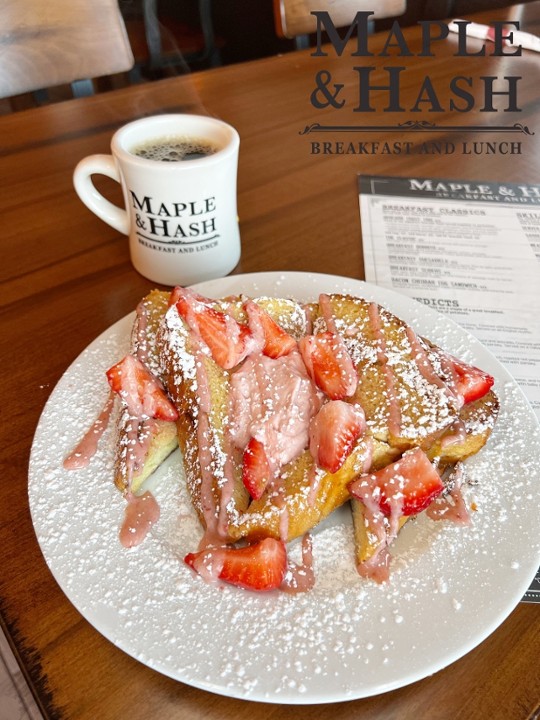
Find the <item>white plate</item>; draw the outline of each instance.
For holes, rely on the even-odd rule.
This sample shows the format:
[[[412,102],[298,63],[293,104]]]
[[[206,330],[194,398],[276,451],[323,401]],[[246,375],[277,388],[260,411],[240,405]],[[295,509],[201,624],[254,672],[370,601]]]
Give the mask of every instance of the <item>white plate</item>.
[[[158,471],[154,491],[163,512],[160,520],[142,546],[125,551],[117,539],[125,502],[112,484],[112,432],[105,435],[99,452],[87,470],[65,472],[61,461],[101,409],[108,391],[103,372],[126,352],[132,316],[123,319],[95,340],[68,369],[49,399],[39,423],[32,448],[29,477],[29,496],[34,527],[47,563],[67,597],[99,632],[144,664],[184,683],[228,696],[268,702],[305,704],[340,701],[383,693],[428,676],[460,658],[493,632],[520,600],[537,570],[540,558],[540,436],[536,418],[514,381],[486,349],[450,320],[399,294],[349,278],[289,272],[233,276],[197,286],[202,293],[216,297],[241,292],[251,295],[290,295],[304,300],[315,299],[319,292],[348,292],[376,300],[412,324],[419,332],[495,375],[502,411],[487,448],[466,464],[469,477],[478,483],[466,490],[467,501],[478,505],[470,528],[420,518],[406,526],[395,544],[391,584],[378,586],[359,577],[354,567],[351,523],[345,508],[339,510],[313,536],[317,584],[309,594],[291,595],[278,592],[258,595],[232,587],[210,588],[181,562],[184,554],[196,549],[201,533],[183,486],[179,451]]]

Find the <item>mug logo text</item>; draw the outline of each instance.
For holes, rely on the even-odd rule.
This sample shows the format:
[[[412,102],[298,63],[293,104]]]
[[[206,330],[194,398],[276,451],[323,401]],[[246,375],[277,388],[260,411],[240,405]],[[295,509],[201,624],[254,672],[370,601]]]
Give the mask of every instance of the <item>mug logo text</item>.
[[[164,203],[146,195],[141,199],[134,192],[130,190],[137,232],[143,239],[174,244],[192,244],[206,242],[219,236],[216,225],[216,201],[214,196],[192,201]]]

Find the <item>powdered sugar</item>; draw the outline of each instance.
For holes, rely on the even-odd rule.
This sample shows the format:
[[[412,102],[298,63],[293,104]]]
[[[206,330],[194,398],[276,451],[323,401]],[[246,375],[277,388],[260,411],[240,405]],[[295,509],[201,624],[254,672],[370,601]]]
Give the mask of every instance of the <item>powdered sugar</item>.
[[[470,528],[420,517],[406,524],[393,548],[393,570],[390,584],[379,586],[361,579],[354,568],[352,529],[347,506],[340,509],[312,534],[316,586],[304,596],[281,593],[258,595],[229,587],[209,587],[181,561],[186,552],[196,549],[202,532],[186,491],[179,452],[173,454],[150,481],[161,508],[161,517],[143,545],[126,551],[117,540],[125,502],[113,485],[112,428],[107,432],[89,468],[67,474],[61,461],[105,403],[108,388],[103,371],[127,352],[132,317],[125,319],[96,341],[68,371],[52,395],[37,430],[30,465],[30,502],[36,532],[49,566],[70,600],[97,629],[127,652],[152,667],[182,681],[220,693],[271,702],[310,703],[361,697],[397,687],[425,676],[459,657],[489,634],[519,600],[538,564],[540,530],[537,510],[540,498],[540,438],[535,417],[508,374],[474,340],[439,316],[395,294],[351,280],[294,274],[229,278],[207,284],[200,292],[217,296],[234,293],[296,295],[309,300],[321,291],[347,291],[377,300],[413,323],[417,331],[496,375],[502,413],[486,449],[466,464],[467,479],[473,484],[465,488],[466,504],[476,503]],[[293,543],[290,558],[301,561],[300,543]]]

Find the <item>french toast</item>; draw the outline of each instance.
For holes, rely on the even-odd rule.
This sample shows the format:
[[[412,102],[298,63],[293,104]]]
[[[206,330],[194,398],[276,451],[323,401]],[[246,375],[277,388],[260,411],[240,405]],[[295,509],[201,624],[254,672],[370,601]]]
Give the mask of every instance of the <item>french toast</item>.
[[[309,533],[335,509],[350,501],[353,519],[356,562],[359,573],[380,582],[388,579],[389,547],[408,519],[425,510],[431,517],[467,521],[458,478],[462,461],[478,452],[488,440],[499,410],[492,377],[452,356],[415,333],[411,327],[378,304],[346,294],[320,295],[318,302],[302,304],[292,299],[236,296],[214,300],[178,286],[171,293],[154,290],[138,304],[128,356],[107,371],[109,383],[120,399],[115,462],[115,483],[128,499],[129,520],[124,523],[127,547],[139,542],[160,512],[151,496],[139,493],[143,482],[179,444],[182,452],[188,491],[204,531],[199,550],[186,556],[186,562],[207,580],[221,579],[256,590],[284,586],[309,588],[306,578],[312,578]],[[286,543],[302,536],[304,565],[295,569],[286,559]]]
[[[209,537],[216,541],[232,540],[228,530],[232,520],[248,508],[249,495],[242,481],[242,453],[233,444],[229,430],[229,398],[231,390],[231,369],[222,367],[209,353],[207,345],[180,316],[173,300],[172,306],[164,319],[158,335],[158,344],[160,348],[162,375],[170,396],[180,413],[177,423],[179,445],[183,454],[187,484],[194,507]],[[306,314],[298,304],[286,299],[260,298],[257,304],[283,328],[288,335],[300,338],[305,332],[307,321]],[[210,308],[230,319],[231,333],[237,331],[236,323],[246,328],[247,314],[244,301],[236,297],[217,302],[201,302],[201,306]],[[174,300],[188,304],[200,302],[195,294],[179,290]]]
[[[124,390],[120,390],[119,394],[121,407],[118,416],[115,449],[115,483],[119,490],[125,493],[137,494],[144,482],[178,445],[176,428],[174,422],[158,418],[137,416],[131,410]],[[141,300],[137,308],[130,341],[130,356],[139,360],[155,377],[159,379],[159,355],[156,343],[158,329],[167,309],[170,293],[154,290]]]
[[[173,293],[157,334],[160,376],[179,414],[177,427],[191,499],[206,533],[202,544],[205,561],[191,557],[190,564],[206,576],[216,557],[211,549],[240,541],[256,545],[269,538],[284,543],[309,532],[326,516],[352,498],[357,562],[362,573],[381,580],[378,570],[370,571],[369,561],[391,542],[408,517],[425,509],[422,504],[409,502],[407,513],[379,513],[377,533],[369,524],[378,513],[366,513],[366,498],[357,482],[420,453],[436,477],[429,480],[439,496],[446,490],[440,476],[443,471],[479,451],[488,438],[498,413],[498,400],[491,388],[493,380],[486,373],[468,366],[417,335],[406,323],[375,303],[346,295],[321,295],[318,303],[303,306],[295,301],[275,298],[210,300],[178,287]],[[284,428],[300,418],[289,435]],[[434,500],[423,492],[422,503]]]

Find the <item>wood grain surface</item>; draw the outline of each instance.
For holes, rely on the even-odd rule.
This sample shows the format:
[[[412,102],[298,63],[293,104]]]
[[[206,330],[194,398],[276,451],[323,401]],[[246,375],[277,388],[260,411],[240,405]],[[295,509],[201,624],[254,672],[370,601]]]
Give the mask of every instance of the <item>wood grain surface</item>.
[[[540,54],[526,53],[520,58],[455,58],[455,37],[438,43],[435,58],[369,58],[378,69],[401,62],[408,68],[401,95],[404,103],[414,102],[419,80],[429,73],[446,103],[449,79],[455,75],[520,75],[521,113],[498,113],[495,124],[523,123],[537,134],[511,137],[522,142],[523,153],[514,155],[395,156],[311,155],[311,136],[299,134],[311,122],[347,125],[366,121],[350,108],[316,110],[309,101],[317,71],[326,68],[350,98],[358,91],[351,56],[315,58],[305,51],[142,85],[0,118],[1,242],[0,342],[2,347],[2,454],[0,611],[4,627],[46,718],[57,720],[221,719],[254,720],[294,719],[445,720],[523,720],[538,717],[540,694],[538,658],[540,615],[538,606],[521,604],[492,635],[468,655],[433,676],[396,691],[361,701],[306,707],[253,703],[214,695],[168,679],[131,658],[97,633],[67,600],[47,568],[35,538],[27,498],[27,467],[34,430],[49,394],[69,364],[100,333],[129,312],[153,285],[135,272],[130,263],[126,239],[91,214],[77,199],[70,180],[76,162],[88,154],[107,151],[112,133],[126,121],[157,112],[205,112],[230,122],[240,132],[239,203],[243,254],[235,273],[276,270],[301,270],[364,278],[356,173],[538,182],[540,117],[538,90]],[[523,29],[540,34],[540,2],[482,14],[478,19],[521,18]],[[457,125],[456,114],[449,111],[436,114],[416,113],[414,119]],[[486,122],[485,112],[462,113],[458,123],[470,126]],[[430,134],[429,140],[458,142],[472,137],[441,132]],[[412,50],[421,47],[418,27],[405,32]],[[412,139],[396,129],[384,135],[389,142]],[[104,181],[103,189],[120,202],[118,187]],[[373,49],[382,48],[386,36],[373,36]],[[376,122],[390,124],[396,121],[379,112]]]
[[[2,61],[0,65],[0,97],[4,98],[36,90],[127,71],[133,67],[134,59],[118,4],[115,0],[95,0],[91,3],[80,0],[57,0],[53,3],[44,3],[39,0],[5,0],[2,4],[2,16],[0,46]]]

